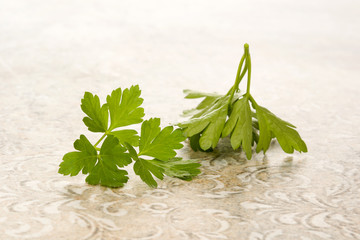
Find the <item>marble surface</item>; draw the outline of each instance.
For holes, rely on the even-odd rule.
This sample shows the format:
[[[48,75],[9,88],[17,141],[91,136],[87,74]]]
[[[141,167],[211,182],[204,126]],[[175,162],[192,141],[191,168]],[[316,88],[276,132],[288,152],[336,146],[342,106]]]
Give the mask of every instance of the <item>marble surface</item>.
[[[253,240],[288,239],[360,239],[360,109],[359,105],[360,85],[360,33],[359,0],[332,1],[236,0],[212,1],[199,0],[191,1],[142,1],[58,0],[10,1],[0,0],[0,239],[53,239],[82,240],[115,239],[249,239]],[[254,154],[253,160],[247,161],[241,151],[232,151],[225,140],[214,153],[193,153],[186,142],[179,154],[184,157],[201,159],[203,173],[190,183],[170,178],[160,181],[158,189],[151,189],[132,173],[125,188],[115,189],[86,185],[84,176],[68,177],[56,173],[63,154],[72,150],[73,141],[87,131],[81,120],[83,116],[79,106],[84,91],[96,93],[103,99],[112,89],[139,84],[142,89],[146,118],[161,117],[164,125],[182,120],[179,116],[182,110],[194,106],[195,102],[183,99],[182,90],[186,88],[225,92],[232,84],[245,41],[249,43],[253,62],[252,93],[258,102],[297,126],[309,149],[309,153],[289,155],[282,152],[276,142],[266,154]],[[87,134],[93,141],[99,136]]]

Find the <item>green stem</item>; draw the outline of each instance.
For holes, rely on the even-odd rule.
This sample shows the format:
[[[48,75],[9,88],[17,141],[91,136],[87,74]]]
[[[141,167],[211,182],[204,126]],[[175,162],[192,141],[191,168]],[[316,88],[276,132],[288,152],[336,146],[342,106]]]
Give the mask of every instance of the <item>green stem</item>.
[[[239,81],[239,78],[241,71],[245,58],[245,54],[244,53],[239,63],[239,65],[237,71],[235,82],[234,84],[228,93],[228,95],[231,91],[231,93],[235,91],[236,90],[236,86]]]
[[[235,91],[239,89],[239,85],[247,70],[247,61],[244,60],[246,60],[246,53],[245,51],[240,61],[237,72],[235,82],[233,86],[227,94],[227,96],[230,92],[229,105],[230,106],[232,102],[232,101]],[[245,65],[242,71],[241,73],[241,70],[244,63],[245,62]]]
[[[102,137],[95,143],[94,147],[96,148],[99,143],[106,137],[107,133],[104,133]]]
[[[248,94],[247,96],[255,109],[259,106],[258,105],[254,98],[253,98],[251,94]]]
[[[246,57],[246,64],[248,69],[246,70],[248,70],[247,77],[247,86],[246,95],[249,96],[250,96],[250,91],[251,75],[251,59],[249,51],[249,47],[248,44],[245,44],[245,51],[247,56]]]

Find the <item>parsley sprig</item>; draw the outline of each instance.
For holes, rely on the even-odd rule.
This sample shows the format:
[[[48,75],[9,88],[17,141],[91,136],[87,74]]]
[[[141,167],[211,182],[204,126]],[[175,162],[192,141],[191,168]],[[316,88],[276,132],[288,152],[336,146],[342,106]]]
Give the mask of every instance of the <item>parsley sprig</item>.
[[[139,175],[142,180],[151,187],[157,187],[157,183],[154,178],[163,179],[165,174],[171,177],[176,177],[185,180],[190,180],[200,173],[200,164],[193,160],[183,160],[176,156],[176,150],[184,147],[181,143],[186,139],[180,129],[169,125],[161,130],[159,118],[153,118],[143,121],[144,114],[144,110],[141,106],[143,100],[140,96],[141,92],[137,84],[129,89],[117,89],[107,96],[105,104],[101,105],[98,96],[88,92],[85,93],[81,103],[81,109],[87,116],[83,118],[83,122],[87,126],[89,131],[103,133],[101,137],[94,145],[83,135],[73,143],[76,151],[65,154],[59,168],[59,173],[72,176],[78,175],[80,171],[84,174],[89,174],[86,178],[86,182],[93,185],[99,184],[104,186],[113,187],[122,187],[128,180],[128,172],[122,168],[135,161],[133,166],[135,174]],[[141,123],[141,133],[139,137],[137,130],[132,129],[119,129],[119,128]],[[101,148],[97,147],[101,142]]]
[[[295,129],[295,126],[281,119],[264,107],[260,106],[255,100],[250,92],[251,74],[251,61],[249,49],[249,44],[244,44],[244,53],[240,61],[236,76],[235,82],[226,95],[221,95],[214,93],[205,93],[188,90],[184,90],[185,98],[204,98],[200,104],[195,108],[190,110],[184,111],[184,116],[192,116],[189,120],[177,125],[184,129],[184,133],[190,140],[190,144],[193,150],[210,151],[216,147],[220,138],[226,137],[230,135],[230,141],[233,149],[242,148],[249,160],[252,156],[252,148],[256,143],[256,152],[267,151],[273,138],[277,139],[282,149],[287,153],[293,153],[295,150],[301,152],[307,152],[307,146]],[[247,88],[245,94],[240,94],[239,85],[247,72]]]

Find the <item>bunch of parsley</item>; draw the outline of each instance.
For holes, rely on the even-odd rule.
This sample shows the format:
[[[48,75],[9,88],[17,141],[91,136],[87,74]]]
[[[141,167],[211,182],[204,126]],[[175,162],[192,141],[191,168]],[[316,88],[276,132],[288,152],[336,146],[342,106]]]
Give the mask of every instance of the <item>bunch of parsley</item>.
[[[190,180],[200,173],[200,164],[193,160],[183,160],[177,157],[175,150],[183,147],[182,143],[186,138],[183,134],[181,129],[170,126],[160,129],[160,118],[153,118],[143,121],[144,110],[141,106],[143,100],[140,96],[141,92],[137,84],[129,89],[117,89],[107,96],[105,104],[101,105],[98,96],[88,92],[86,92],[81,102],[81,109],[87,116],[82,119],[89,131],[103,133],[102,137],[93,145],[83,134],[74,143],[74,147],[77,151],[70,152],[65,154],[59,168],[59,173],[65,175],[76,176],[81,170],[83,174],[89,174],[86,178],[86,182],[93,185],[99,184],[104,186],[113,187],[121,187],[128,181],[127,170],[120,169],[134,161],[133,167],[135,174],[139,175],[142,180],[151,187],[157,187],[157,183],[154,178],[163,179],[164,175],[175,177],[185,180]],[[131,125],[141,123],[141,131],[140,136],[135,129],[118,129]],[[101,143],[101,147],[97,146]]]
[[[242,148],[249,160],[252,156],[252,147],[256,145],[256,152],[267,151],[273,138],[277,139],[282,149],[287,153],[293,153],[295,149],[300,152],[307,152],[307,146],[295,129],[295,126],[281,119],[264,107],[260,106],[250,93],[251,73],[251,61],[248,44],[244,44],[244,53],[240,61],[236,76],[235,82],[226,95],[185,90],[186,98],[204,98],[196,108],[184,111],[184,115],[191,116],[189,120],[179,124],[177,130],[170,126],[160,129],[160,118],[153,118],[144,121],[144,110],[141,106],[143,100],[140,96],[141,92],[138,85],[122,90],[120,87],[107,96],[105,104],[101,105],[97,95],[86,92],[81,102],[81,108],[86,115],[83,120],[89,131],[104,133],[94,145],[83,135],[73,143],[76,150],[65,154],[59,168],[59,173],[72,176],[82,173],[87,175],[86,182],[95,185],[99,184],[110,187],[121,187],[128,181],[127,170],[120,169],[134,161],[133,170],[147,184],[151,187],[157,187],[157,183],[154,178],[163,179],[164,175],[189,180],[200,173],[200,164],[193,160],[183,160],[177,157],[175,150],[183,147],[182,143],[188,136],[192,150],[211,151],[216,147],[220,138],[230,136],[231,145],[233,149]],[[247,88],[245,94],[240,94],[239,84],[247,72]],[[135,129],[122,129],[127,126],[141,123],[141,131],[140,136]],[[102,143],[100,148],[97,146]]]
[[[281,119],[264,107],[260,106],[255,100],[250,92],[251,72],[251,61],[248,44],[244,44],[244,53],[240,61],[236,76],[235,82],[226,95],[222,95],[211,93],[205,93],[187,90],[183,92],[187,94],[185,98],[204,98],[202,102],[195,108],[190,110],[184,111],[184,116],[192,116],[189,120],[177,125],[184,129],[184,133],[190,140],[190,144],[193,150],[210,151],[216,147],[220,138],[230,136],[231,145],[233,149],[242,148],[249,160],[252,156],[252,146],[256,145],[256,152],[267,151],[273,138],[277,139],[282,149],[287,153],[293,153],[295,149],[300,152],[307,152],[307,146],[295,129],[295,126]],[[247,72],[247,89],[245,94],[240,94],[239,84]]]

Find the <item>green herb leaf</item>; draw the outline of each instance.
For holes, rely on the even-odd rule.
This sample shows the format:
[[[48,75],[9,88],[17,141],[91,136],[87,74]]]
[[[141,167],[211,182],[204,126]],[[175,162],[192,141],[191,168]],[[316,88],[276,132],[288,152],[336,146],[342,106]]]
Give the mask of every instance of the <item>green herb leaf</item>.
[[[252,121],[252,114],[248,100],[246,96],[236,101],[233,105],[232,111],[230,116],[224,127],[223,132],[222,131],[223,136],[228,136],[231,132],[231,145],[234,150],[242,146],[242,148],[245,152],[248,159],[251,159],[252,153],[253,134]]]
[[[152,163],[151,160],[147,160],[140,158],[135,162],[134,166],[134,170],[135,174],[139,175],[142,180],[149,186],[155,188],[157,187],[157,183],[154,179],[152,175],[152,174],[158,178],[162,180],[164,175],[163,176],[164,169]]]
[[[166,127],[161,130],[159,126],[160,126],[160,118],[152,118],[143,122],[141,128],[141,134],[139,148],[139,156],[144,155],[154,157],[164,161],[176,156],[175,149],[179,149],[184,146],[180,143],[186,139],[180,129],[175,129],[171,126]]]
[[[81,101],[81,108],[84,113],[89,117],[83,117],[83,121],[88,128],[89,131],[96,132],[104,132],[107,130],[108,124],[108,108],[106,105],[100,106],[100,101],[98,96],[88,92],[85,92],[83,99]]]
[[[144,109],[140,107],[143,101],[140,97],[141,92],[138,85],[130,87],[130,89],[126,89],[123,91],[119,88],[113,91],[112,91],[111,95],[107,95],[107,104],[109,108],[111,123],[109,128],[109,132],[110,131],[116,128],[130,125],[134,124],[141,123],[144,116]]]
[[[81,135],[79,140],[75,140],[74,147],[80,152],[71,152],[64,155],[63,161],[60,165],[59,173],[73,176],[78,174],[82,168],[82,174],[90,174],[86,179],[87,183],[94,185],[99,184],[111,187],[119,187],[128,181],[127,171],[118,169],[118,167],[123,167],[127,165],[132,161],[128,153],[125,153],[126,149],[120,145],[118,139],[112,136],[108,136],[103,143],[99,154],[84,135]]]
[[[127,142],[131,145],[137,147],[135,146],[139,146],[139,138],[138,134],[136,130],[129,129],[125,129],[123,130],[113,131],[108,134],[110,134],[114,136],[119,140],[120,144],[124,145],[125,142]]]
[[[79,140],[78,138],[74,143],[74,148],[79,151],[74,152],[70,152],[64,155],[63,161],[60,165],[59,172],[60,174],[74,176],[78,174],[82,169],[82,173],[85,174],[89,173],[94,167],[97,160],[97,151],[85,136],[81,135]]]
[[[105,164],[114,168],[117,166],[119,167],[123,167],[131,163],[132,161],[130,155],[124,152],[126,152],[126,148],[122,146],[119,144],[119,140],[115,137],[108,135],[101,147],[99,156],[99,160],[103,161],[104,163]]]
[[[131,144],[125,142],[125,145],[128,150],[130,155],[135,162],[134,167],[134,172],[141,177],[142,180],[151,187],[157,187],[157,183],[154,178],[154,176],[162,180],[165,174],[172,177],[177,177],[185,180],[189,180],[200,173],[199,166],[201,165],[192,161],[181,161],[181,158],[174,158],[176,155],[175,149],[178,149],[182,147],[181,143],[185,138],[180,129],[174,129],[170,126],[166,127],[161,130],[160,125],[160,119],[156,118],[153,118],[143,122],[141,129],[141,132],[139,148],[139,152],[138,154]],[[154,159],[150,160],[138,157],[143,155],[146,156],[154,157]]]
[[[195,114],[191,119],[185,122],[177,124],[184,129],[184,133],[187,137],[191,137],[197,134],[201,133],[199,140],[199,145],[201,149],[206,150],[210,148],[215,148],[221,135],[226,119],[227,115],[228,107],[228,96],[217,98],[213,105],[208,105],[202,109],[199,113]]]
[[[128,173],[127,171],[113,168],[111,168],[107,165],[102,162],[98,162],[91,173],[89,175],[86,179],[86,182],[92,185],[96,185],[99,184],[103,186],[109,187],[113,187],[115,188],[124,186],[124,184],[128,181],[128,177],[126,176]]]
[[[179,178],[183,180],[190,180],[194,177],[201,173],[200,169],[198,168],[202,165],[201,164],[194,160],[182,160],[182,158],[181,158],[175,157],[177,158],[173,158],[166,162],[156,159],[149,161],[152,163],[157,166],[161,167],[164,171],[164,174],[168,176],[173,177]]]
[[[163,179],[164,174],[163,176],[164,169],[161,167],[153,164],[151,160],[147,160],[142,158],[139,158],[137,153],[135,149],[128,143],[126,141],[125,145],[128,150],[130,155],[135,161],[135,163],[133,167],[136,175],[140,176],[141,179],[149,186],[154,188],[157,187],[157,183],[153,177],[153,175],[160,179]]]
[[[132,161],[129,154],[125,153],[126,149],[120,145],[118,139],[110,135],[106,138],[101,147],[100,152],[98,156],[98,161],[96,165],[89,175],[86,179],[86,182],[93,185],[100,184],[104,186],[113,187],[120,187],[128,181],[127,171],[118,169],[119,167],[123,167],[131,163]]]
[[[297,131],[295,130],[295,126],[279,118],[272,113],[267,109],[260,106],[256,106],[256,113],[258,118],[260,134],[259,138],[259,142],[255,151],[260,152],[262,149],[265,153],[269,146],[272,136],[272,135],[276,137],[282,149],[287,153],[293,153],[294,149],[300,152],[307,152],[307,147],[305,143],[301,138]]]

